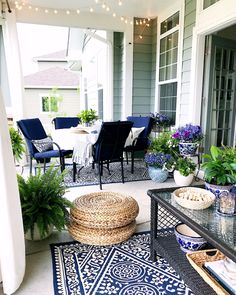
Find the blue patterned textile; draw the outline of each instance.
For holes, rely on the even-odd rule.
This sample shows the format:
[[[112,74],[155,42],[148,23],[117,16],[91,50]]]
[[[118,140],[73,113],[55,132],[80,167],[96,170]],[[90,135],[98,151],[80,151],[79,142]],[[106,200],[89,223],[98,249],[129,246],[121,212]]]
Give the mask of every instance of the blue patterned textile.
[[[124,295],[146,295],[183,294],[188,295],[192,294],[191,290],[187,287],[174,270],[161,256],[155,264],[149,259],[150,247],[150,233],[136,234],[127,241],[111,246],[94,246],[82,244],[74,241],[70,242],[51,245],[55,295],[76,295],[80,294],[85,295],[115,294]]]

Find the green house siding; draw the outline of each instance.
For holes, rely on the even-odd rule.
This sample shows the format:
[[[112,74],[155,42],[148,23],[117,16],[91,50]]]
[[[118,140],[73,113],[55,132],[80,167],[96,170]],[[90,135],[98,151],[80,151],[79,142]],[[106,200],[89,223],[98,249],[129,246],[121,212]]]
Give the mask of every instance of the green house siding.
[[[191,64],[192,44],[192,35],[193,27],[195,26],[196,16],[196,0],[186,0],[185,3],[184,27],[183,38],[183,44],[182,67],[181,87],[180,108],[180,124],[182,123],[186,123],[185,120],[188,116],[189,99],[190,91]]]
[[[122,108],[122,96],[123,88],[122,90],[123,80],[123,62],[124,42],[124,34],[121,32],[114,32],[114,37],[113,35],[114,41],[114,47],[113,54],[114,52],[113,61],[114,61],[113,68],[113,116],[114,120],[119,120],[122,116],[121,112]]]
[[[150,23],[150,26],[136,25],[134,27],[134,36],[133,59],[133,84],[132,111],[132,115],[149,115],[150,111],[154,108],[155,94],[155,88],[156,66],[156,49],[157,31],[156,20],[152,20]],[[142,34],[142,39],[138,38]]]

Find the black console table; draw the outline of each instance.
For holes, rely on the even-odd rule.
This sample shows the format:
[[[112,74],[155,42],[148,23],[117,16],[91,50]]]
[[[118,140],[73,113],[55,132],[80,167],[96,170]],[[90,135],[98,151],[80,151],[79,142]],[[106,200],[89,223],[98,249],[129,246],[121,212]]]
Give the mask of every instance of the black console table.
[[[217,214],[214,205],[204,210],[192,210],[184,208],[177,204],[173,198],[172,193],[176,188],[166,188],[164,189],[158,189],[148,190],[147,194],[151,197],[151,260],[156,261],[157,257],[157,253],[164,257],[179,274],[195,294],[204,295],[216,294],[212,288],[203,280],[190,264],[187,259],[185,253],[182,252],[175,238],[174,231],[175,225],[181,222],[185,223],[207,240],[213,247],[219,250],[234,261],[236,261],[236,217],[225,217]]]

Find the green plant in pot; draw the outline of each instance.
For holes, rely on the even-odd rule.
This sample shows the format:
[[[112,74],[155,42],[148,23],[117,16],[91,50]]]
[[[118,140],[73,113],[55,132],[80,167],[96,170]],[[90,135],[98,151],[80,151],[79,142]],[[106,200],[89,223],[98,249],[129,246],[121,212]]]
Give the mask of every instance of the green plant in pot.
[[[25,151],[25,146],[24,141],[20,134],[14,127],[10,127],[9,129],[10,137],[12,148],[13,153],[15,161],[18,162],[21,160],[23,155]]]
[[[26,179],[19,175],[17,175],[21,204],[25,237],[28,239],[37,240],[46,238],[51,232],[53,227],[60,231],[65,228],[66,223],[66,219],[68,216],[67,208],[72,207],[72,203],[64,197],[63,197],[66,191],[66,188],[63,180],[66,170],[62,174],[59,170],[59,168],[55,168],[52,164],[43,175],[39,167],[36,174],[37,175],[31,175]],[[39,235],[37,238],[37,232]]]
[[[98,116],[96,114],[96,110],[90,109],[88,110],[83,110],[77,115],[80,119],[83,124],[90,124],[94,121],[98,119]]]
[[[206,188],[211,191],[218,197],[222,190],[229,190],[236,182],[236,149],[232,147],[228,147],[224,146],[221,148],[212,145],[210,149],[210,154],[204,154],[203,157],[206,160],[201,166],[204,171],[204,179],[206,183]]]
[[[180,157],[177,157],[175,162],[174,179],[176,184],[182,186],[186,186],[191,184],[193,180],[194,176],[194,173],[196,169],[196,164],[191,158],[187,157],[183,157],[179,156]]]

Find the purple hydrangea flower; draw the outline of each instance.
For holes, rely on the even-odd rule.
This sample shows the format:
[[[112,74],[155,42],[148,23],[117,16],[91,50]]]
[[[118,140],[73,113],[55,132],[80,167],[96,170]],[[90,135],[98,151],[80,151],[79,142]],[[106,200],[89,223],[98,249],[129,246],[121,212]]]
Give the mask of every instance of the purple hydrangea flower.
[[[203,135],[201,127],[198,125],[186,124],[185,126],[181,127],[178,128],[175,133],[172,134],[172,137],[180,141],[191,142],[197,142],[203,139]]]
[[[153,166],[159,168],[163,168],[171,159],[172,158],[170,154],[166,154],[159,152],[157,153],[149,153],[145,154],[145,161],[149,166]]]
[[[150,113],[150,116],[155,119],[157,125],[163,127],[167,127],[171,126],[172,122],[171,118],[169,118],[166,114],[158,113]]]

